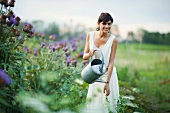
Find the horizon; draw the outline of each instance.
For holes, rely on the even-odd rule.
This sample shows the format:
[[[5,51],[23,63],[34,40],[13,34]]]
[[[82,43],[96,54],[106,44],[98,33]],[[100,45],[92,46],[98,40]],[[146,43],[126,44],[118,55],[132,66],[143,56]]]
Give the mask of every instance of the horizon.
[[[65,24],[63,23],[69,24],[70,20],[71,20],[74,25],[79,24],[84,25],[89,28],[95,28],[97,25],[97,19],[101,12],[109,12],[112,16],[114,20],[114,24],[118,26],[122,37],[126,37],[128,31],[132,31],[136,33],[137,29],[142,28],[151,32],[156,32],[165,33],[170,32],[170,15],[168,15],[170,11],[170,1],[168,0],[160,1],[162,0],[153,1],[155,0],[145,1],[147,0],[141,1],[137,1],[133,0],[129,1],[125,1],[125,0],[121,2],[116,0],[106,0],[105,2],[101,1],[94,0],[92,1],[88,0],[84,1],[80,0],[81,1],[71,0],[67,1],[65,0],[61,1],[57,0],[48,0],[50,1],[42,0],[28,0],[30,1],[25,0],[19,1],[20,0],[16,1],[14,9],[14,13],[18,16],[24,21],[26,21],[30,22],[34,20],[41,20],[45,22],[46,23],[55,22],[60,25]]]

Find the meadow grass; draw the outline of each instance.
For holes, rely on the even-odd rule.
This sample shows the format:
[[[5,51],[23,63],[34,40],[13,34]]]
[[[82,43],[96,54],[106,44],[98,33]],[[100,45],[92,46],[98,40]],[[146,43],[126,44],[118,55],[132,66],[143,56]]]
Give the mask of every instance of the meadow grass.
[[[119,71],[120,70],[124,68],[128,68],[129,72],[129,76],[121,75],[121,77],[120,78],[118,74],[119,79],[127,80],[131,84],[133,85],[134,79],[130,81],[131,80],[126,77],[133,78],[131,77],[136,77],[137,81],[134,87],[138,87],[141,93],[142,93],[148,97],[153,104],[152,107],[156,108],[157,109],[169,111],[170,109],[170,86],[169,88],[170,82],[170,46],[157,45],[145,44],[140,45],[138,44],[132,44],[128,43],[130,44],[119,44],[118,47],[116,55],[116,60],[115,64]],[[127,78],[122,78],[125,77]]]

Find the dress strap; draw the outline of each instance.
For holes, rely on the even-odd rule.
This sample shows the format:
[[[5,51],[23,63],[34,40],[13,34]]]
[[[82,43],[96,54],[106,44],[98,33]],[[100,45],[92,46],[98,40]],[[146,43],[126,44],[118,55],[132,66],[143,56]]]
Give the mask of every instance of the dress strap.
[[[109,42],[111,43],[108,45],[112,46],[113,42],[113,41],[115,38],[115,36],[113,35],[111,35],[110,38]]]

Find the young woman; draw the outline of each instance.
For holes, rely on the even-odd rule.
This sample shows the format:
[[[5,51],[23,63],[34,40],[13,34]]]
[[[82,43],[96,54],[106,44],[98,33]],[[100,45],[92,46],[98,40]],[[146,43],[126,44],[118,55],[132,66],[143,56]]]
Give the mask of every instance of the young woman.
[[[115,65],[114,67],[114,63],[118,42],[117,38],[113,35],[108,32],[110,31],[113,21],[113,20],[112,16],[108,13],[101,13],[98,19],[98,21],[97,23],[99,27],[98,26],[97,31],[93,31],[88,33],[86,38],[86,42],[84,52],[83,59],[86,60],[90,58],[90,57],[95,58],[101,58],[101,55],[99,51],[96,51],[94,52],[95,49],[100,49],[102,52],[104,56],[104,61],[106,68],[107,66],[107,71],[103,76],[102,74],[102,79],[107,83],[95,82],[93,84],[89,84],[89,87],[87,97],[88,102],[87,105],[87,110],[86,108],[87,113],[108,113],[109,111],[116,112],[115,108],[116,108],[117,101],[119,97],[119,91],[118,80]]]

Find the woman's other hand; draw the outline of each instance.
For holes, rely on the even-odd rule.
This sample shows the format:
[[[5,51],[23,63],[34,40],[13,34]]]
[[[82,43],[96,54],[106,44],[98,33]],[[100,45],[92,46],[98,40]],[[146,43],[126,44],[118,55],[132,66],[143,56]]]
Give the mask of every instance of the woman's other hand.
[[[109,83],[106,83],[104,87],[104,90],[103,91],[107,97],[110,93],[110,90]]]

